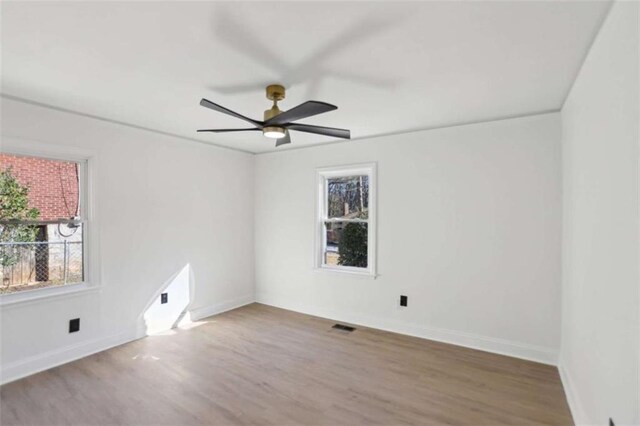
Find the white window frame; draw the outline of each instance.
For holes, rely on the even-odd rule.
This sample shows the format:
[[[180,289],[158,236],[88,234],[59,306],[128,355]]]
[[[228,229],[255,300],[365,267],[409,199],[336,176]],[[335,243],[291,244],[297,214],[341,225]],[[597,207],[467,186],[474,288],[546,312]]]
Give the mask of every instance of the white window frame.
[[[79,198],[80,208],[80,215],[83,227],[83,256],[84,280],[80,283],[67,284],[62,286],[48,287],[5,294],[0,294],[0,307],[7,308],[29,304],[43,302],[62,297],[67,298],[86,293],[100,291],[99,267],[98,238],[95,226],[96,219],[94,206],[95,202],[94,180],[95,168],[95,158],[93,152],[74,147],[55,145],[10,137],[4,137],[2,141],[3,145],[0,152],[10,155],[34,157],[60,161],[68,161],[77,163],[80,188]]]
[[[316,175],[316,200],[314,265],[316,270],[320,270],[376,277],[377,220],[377,163],[360,164],[318,168]],[[331,178],[346,177],[366,174],[369,181],[369,198],[368,202],[369,210],[367,220],[350,220],[367,222],[368,235],[367,250],[367,268],[354,267],[337,265],[326,265],[324,256],[326,241],[325,222],[334,220],[328,218],[328,190],[327,181]],[[334,219],[339,222],[345,220]]]

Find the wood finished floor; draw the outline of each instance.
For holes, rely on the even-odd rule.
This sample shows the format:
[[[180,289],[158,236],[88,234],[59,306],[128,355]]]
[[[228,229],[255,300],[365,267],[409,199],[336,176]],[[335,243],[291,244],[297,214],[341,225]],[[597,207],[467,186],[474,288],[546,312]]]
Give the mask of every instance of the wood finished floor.
[[[232,424],[275,425],[440,424],[475,425],[573,424],[557,371],[554,367],[441,343],[360,327],[352,333],[330,329],[335,322],[258,304],[252,304],[205,320],[201,325],[167,335],[149,337],[4,385],[0,390],[0,421],[1,425],[155,425]]]

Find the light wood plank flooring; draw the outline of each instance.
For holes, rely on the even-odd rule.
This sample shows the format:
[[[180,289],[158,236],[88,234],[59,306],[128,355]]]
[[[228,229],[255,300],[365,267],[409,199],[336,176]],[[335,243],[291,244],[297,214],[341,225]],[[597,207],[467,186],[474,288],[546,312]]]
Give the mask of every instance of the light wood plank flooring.
[[[546,365],[361,327],[352,333],[330,329],[335,322],[258,304],[253,304],[204,320],[202,325],[161,336],[151,336],[3,386],[0,390],[0,423],[5,426],[18,424],[39,425],[73,424],[82,425],[193,425],[197,424],[306,425],[371,425],[438,424],[477,425],[572,424],[563,389],[556,369]]]

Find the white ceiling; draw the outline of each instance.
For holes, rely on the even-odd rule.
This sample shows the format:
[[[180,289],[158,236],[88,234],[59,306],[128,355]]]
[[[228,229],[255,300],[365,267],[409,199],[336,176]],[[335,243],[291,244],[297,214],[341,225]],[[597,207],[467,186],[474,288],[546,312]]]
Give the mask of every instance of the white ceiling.
[[[273,141],[256,134],[197,134],[195,129],[221,127],[246,127],[247,123],[204,108],[197,103],[203,97],[258,120],[270,104],[264,96],[264,85],[282,82],[287,88],[287,99],[280,104],[284,110],[310,99],[334,103],[340,109],[302,122],[350,129],[355,138],[507,117],[559,109],[608,8],[609,2],[580,1],[444,2],[262,2],[258,3],[168,2],[2,2],[2,94],[247,151],[260,152],[275,150]],[[292,132],[292,148],[333,141],[328,137]]]

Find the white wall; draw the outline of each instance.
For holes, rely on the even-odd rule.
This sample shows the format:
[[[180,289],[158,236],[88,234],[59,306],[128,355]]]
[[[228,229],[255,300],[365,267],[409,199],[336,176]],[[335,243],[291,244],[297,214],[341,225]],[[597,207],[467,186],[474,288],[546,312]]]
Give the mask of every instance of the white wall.
[[[189,263],[193,290],[191,306],[198,317],[253,300],[253,155],[218,148],[2,98],[2,149],[40,143],[46,149],[71,149],[90,153],[94,159],[95,214],[97,223],[92,223],[99,234],[100,282],[102,290],[35,303],[3,307],[1,315],[2,379],[6,381],[32,371],[136,337],[139,318],[161,287]],[[81,317],[81,332],[68,334],[68,319]]]
[[[638,198],[639,156],[639,61],[638,2],[620,2],[615,3],[594,44],[562,110],[563,130],[563,175],[564,187],[562,343],[560,368],[575,419],[579,423],[607,425],[610,416],[617,425],[640,424],[638,371],[639,353],[639,222]]]
[[[100,237],[100,291],[1,308],[1,379],[5,381],[138,336],[139,319],[160,288],[188,264],[193,291],[192,310],[196,318],[254,300],[254,295],[261,302],[303,312],[555,364],[562,330],[560,369],[576,421],[604,425],[611,416],[618,425],[639,423],[639,285],[639,81],[638,3],[615,3],[560,114],[550,114],[392,136],[256,156],[229,151],[2,98],[2,139],[5,148],[22,142],[88,151],[95,159],[96,228]],[[373,161],[378,162],[378,279],[313,270],[315,168]],[[68,319],[76,317],[83,319],[80,333],[67,334]],[[399,294],[409,295],[409,308],[397,308]]]
[[[481,348],[555,364],[559,346],[561,198],[560,122],[558,113],[364,140],[256,156],[255,173],[256,291],[259,302],[330,318]],[[313,270],[315,169],[319,167],[377,161],[378,165],[378,279]],[[398,309],[398,296],[409,295],[409,308]]]

